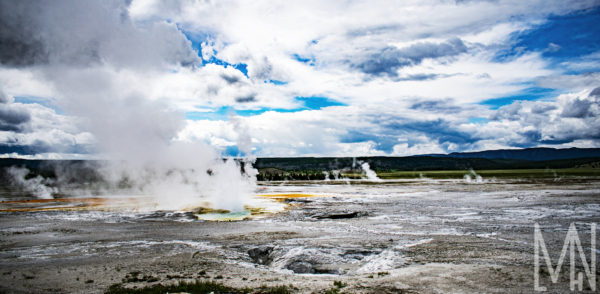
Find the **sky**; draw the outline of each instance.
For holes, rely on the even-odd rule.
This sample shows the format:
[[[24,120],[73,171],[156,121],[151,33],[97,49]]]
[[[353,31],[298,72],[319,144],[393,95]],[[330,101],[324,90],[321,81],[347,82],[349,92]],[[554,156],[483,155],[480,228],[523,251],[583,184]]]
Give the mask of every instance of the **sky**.
[[[600,1],[521,1],[517,0],[463,1],[310,1],[111,0],[103,1],[58,0],[54,1],[5,0],[0,2],[0,157],[39,158],[102,158],[102,154],[122,152],[124,157],[144,153],[148,146],[204,143],[223,156],[285,157],[290,156],[391,156],[536,147],[600,147]]]

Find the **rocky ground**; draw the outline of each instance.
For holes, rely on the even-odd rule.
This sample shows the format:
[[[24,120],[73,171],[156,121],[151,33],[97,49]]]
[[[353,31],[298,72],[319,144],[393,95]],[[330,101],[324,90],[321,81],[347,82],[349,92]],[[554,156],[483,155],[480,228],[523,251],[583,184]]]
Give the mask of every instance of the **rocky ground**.
[[[236,288],[286,285],[294,293],[321,293],[327,290],[349,293],[533,293],[534,223],[538,222],[555,267],[570,223],[575,223],[588,261],[590,257],[590,224],[600,221],[600,179],[570,179],[504,180],[487,180],[477,183],[454,180],[429,180],[369,182],[320,182],[262,183],[260,194],[301,193],[310,195],[283,199],[290,206],[283,212],[242,221],[220,222],[197,220],[192,214],[167,212],[135,213],[124,211],[72,211],[0,212],[0,293],[103,293],[113,284],[129,288],[196,280],[213,281]],[[569,292],[569,267],[565,263],[557,284],[551,283],[547,270],[541,270],[540,284],[552,292]],[[578,260],[576,269],[582,273],[584,269]],[[584,275],[584,291],[590,288]]]

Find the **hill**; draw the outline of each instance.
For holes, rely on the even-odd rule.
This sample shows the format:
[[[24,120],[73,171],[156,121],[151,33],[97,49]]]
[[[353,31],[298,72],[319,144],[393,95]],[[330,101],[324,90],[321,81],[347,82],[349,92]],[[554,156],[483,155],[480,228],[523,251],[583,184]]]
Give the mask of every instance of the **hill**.
[[[414,156],[410,157],[363,157],[351,158],[347,157],[341,158],[325,157],[319,158],[313,157],[291,158],[258,158],[254,166],[260,170],[271,168],[287,171],[300,171],[307,170],[318,171],[341,170],[360,170],[360,163],[365,162],[369,163],[371,169],[377,171],[420,171],[443,170],[466,170],[470,169],[481,170],[515,169],[564,168],[571,168],[600,161],[600,157],[536,161],[509,159],[465,158],[422,156]]]
[[[436,154],[424,155],[426,156],[441,157],[464,158],[476,158],[499,159],[510,159],[534,161],[542,161],[566,159],[589,158],[600,157],[600,148],[570,148],[566,149],[546,148],[526,148],[524,149],[511,149],[489,150],[477,152],[458,152],[447,154]]]
[[[498,170],[555,169],[580,168],[592,169],[596,170],[600,163],[600,149],[582,149],[576,148],[564,149],[542,148],[531,148],[516,150],[495,150],[475,152],[399,157],[322,157],[258,158],[253,166],[260,171],[258,180],[299,179],[319,179],[327,177],[334,177],[336,173],[343,173],[348,176],[362,172],[361,163],[368,163],[371,169],[379,173],[433,171]],[[0,159],[0,183],[6,184],[11,182],[11,177],[7,172],[7,168],[13,166],[27,168],[30,172],[26,178],[36,177],[38,174],[45,178],[56,178],[60,176],[62,181],[76,183],[101,181],[101,176],[96,172],[102,162],[96,161],[68,160],[44,160]]]

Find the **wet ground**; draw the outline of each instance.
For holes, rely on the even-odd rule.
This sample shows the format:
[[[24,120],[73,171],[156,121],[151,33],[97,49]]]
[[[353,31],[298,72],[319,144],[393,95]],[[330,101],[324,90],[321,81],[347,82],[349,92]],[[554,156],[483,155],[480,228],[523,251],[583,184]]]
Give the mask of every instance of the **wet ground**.
[[[248,220],[220,222],[200,220],[193,213],[107,211],[90,208],[31,211],[14,210],[15,204],[0,203],[0,291],[11,293],[103,293],[110,285],[121,284],[125,287],[141,287],[158,283],[173,283],[195,279],[212,280],[230,286],[292,285],[298,293],[318,293],[332,287],[334,280],[347,284],[342,290],[349,293],[529,293],[534,291],[534,223],[538,222],[555,267],[570,223],[575,223],[588,261],[591,253],[590,224],[600,221],[600,179],[586,178],[498,180],[477,183],[458,180],[441,180],[322,182],[262,183],[257,194],[286,194],[294,196],[275,197],[286,207],[283,212],[262,215]],[[565,262],[557,284],[552,284],[547,270],[541,270],[540,284],[552,292],[569,292],[569,267]],[[591,290],[584,274],[584,290]],[[584,272],[581,262],[577,262],[576,270]]]

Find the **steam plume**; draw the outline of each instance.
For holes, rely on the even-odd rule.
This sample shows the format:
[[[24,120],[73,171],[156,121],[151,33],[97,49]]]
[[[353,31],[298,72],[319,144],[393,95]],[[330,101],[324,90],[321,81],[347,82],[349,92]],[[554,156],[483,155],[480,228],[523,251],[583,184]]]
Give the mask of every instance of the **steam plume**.
[[[244,201],[253,191],[254,172],[247,165],[244,174],[236,161],[222,159],[219,153],[204,142],[181,142],[176,137],[186,123],[183,113],[167,99],[157,95],[147,95],[152,76],[182,69],[193,71],[201,61],[189,42],[175,24],[167,22],[136,24],[130,18],[128,12],[129,1],[120,0],[102,1],[84,1],[65,0],[48,2],[7,0],[0,3],[0,14],[2,21],[9,29],[0,31],[1,44],[17,44],[2,51],[0,63],[14,67],[30,67],[37,78],[52,86],[54,102],[67,114],[76,118],[77,127],[94,135],[96,154],[106,160],[99,172],[108,186],[103,193],[125,190],[129,193],[137,193],[154,197],[158,209],[183,209],[208,204],[217,208],[243,210]],[[49,197],[49,192],[42,189],[43,179],[34,178],[24,181],[24,170],[13,170],[16,179],[22,179],[20,183],[34,190],[42,197]]]
[[[378,177],[374,171],[370,169],[370,165],[366,162],[360,164],[362,169],[366,174],[366,175],[369,180],[379,181],[382,179],[378,178]]]
[[[21,187],[24,191],[32,194],[37,197],[41,199],[53,199],[53,193],[57,192],[56,188],[48,186],[51,184],[51,180],[42,177],[38,175],[36,177],[26,178],[30,171],[26,168],[22,167],[9,167],[5,169],[7,173],[11,178],[11,179],[16,185]]]

